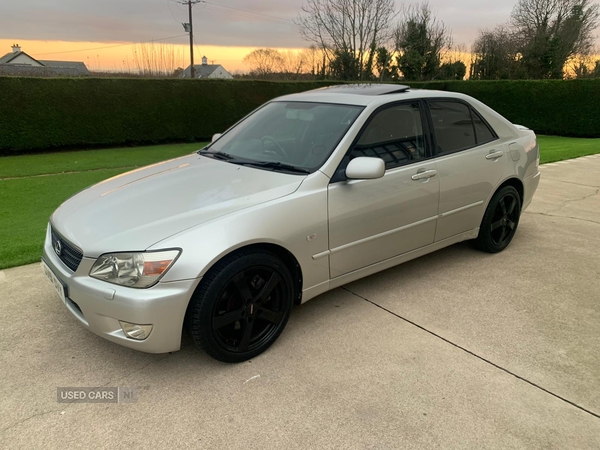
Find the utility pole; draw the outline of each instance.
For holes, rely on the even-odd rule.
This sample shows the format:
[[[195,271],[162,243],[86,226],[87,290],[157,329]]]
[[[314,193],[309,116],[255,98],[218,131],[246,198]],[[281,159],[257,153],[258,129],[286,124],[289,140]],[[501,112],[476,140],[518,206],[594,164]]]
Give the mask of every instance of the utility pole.
[[[191,75],[191,79],[195,79],[194,55],[194,49],[193,26],[193,14],[192,9],[193,5],[191,0],[188,0],[189,21],[190,29],[189,33],[190,43],[190,53]]]
[[[191,78],[194,79],[196,78],[196,71],[194,65],[194,47],[193,24],[193,5],[202,1],[200,0],[186,0],[188,1],[178,2],[184,5],[186,4],[188,5],[189,23],[183,23],[184,30],[189,33],[190,45],[190,62]]]

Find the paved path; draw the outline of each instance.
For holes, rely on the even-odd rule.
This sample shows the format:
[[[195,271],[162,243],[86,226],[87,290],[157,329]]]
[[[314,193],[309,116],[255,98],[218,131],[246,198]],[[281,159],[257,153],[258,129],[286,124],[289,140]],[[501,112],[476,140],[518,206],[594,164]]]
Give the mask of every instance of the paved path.
[[[169,355],[147,355],[116,346],[79,327],[57,299],[36,264],[0,272],[0,448],[176,448],[183,445],[198,448],[528,448],[600,448],[600,155],[543,166],[541,183],[533,204],[523,216],[517,236],[507,251],[495,256],[479,253],[463,243],[351,284],[296,307],[286,331],[272,350],[250,362],[230,366],[210,360],[186,341],[182,351]],[[137,404],[57,404],[56,386],[126,386],[138,388]]]

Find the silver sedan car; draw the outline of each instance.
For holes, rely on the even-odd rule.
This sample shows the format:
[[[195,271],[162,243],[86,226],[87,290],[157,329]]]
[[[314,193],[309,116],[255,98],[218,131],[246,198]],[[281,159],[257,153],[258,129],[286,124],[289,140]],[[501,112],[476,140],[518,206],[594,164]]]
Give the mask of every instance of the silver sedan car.
[[[539,150],[534,132],[513,124],[474,98],[455,93],[414,90],[400,85],[352,85],[331,87],[278,98],[266,103],[194,154],[156,164],[111,178],[87,189],[67,200],[50,217],[41,265],[68,310],[89,330],[111,341],[141,351],[159,353],[179,350],[183,331],[188,329],[197,345],[219,361],[241,362],[262,353],[277,339],[287,323],[292,307],[337,287],[461,241],[471,240],[476,247],[491,254],[506,249],[516,232],[521,212],[529,205],[539,182]]]

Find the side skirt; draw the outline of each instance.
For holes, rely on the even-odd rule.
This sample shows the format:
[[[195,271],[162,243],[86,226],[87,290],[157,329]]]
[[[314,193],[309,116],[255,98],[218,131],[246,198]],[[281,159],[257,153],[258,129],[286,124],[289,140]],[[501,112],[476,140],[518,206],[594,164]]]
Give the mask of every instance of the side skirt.
[[[328,281],[304,290],[301,303],[303,303],[315,297],[335,288],[379,272],[444,248],[463,241],[477,238],[479,232],[479,228],[471,230],[451,237],[389,259],[382,261],[332,279]]]

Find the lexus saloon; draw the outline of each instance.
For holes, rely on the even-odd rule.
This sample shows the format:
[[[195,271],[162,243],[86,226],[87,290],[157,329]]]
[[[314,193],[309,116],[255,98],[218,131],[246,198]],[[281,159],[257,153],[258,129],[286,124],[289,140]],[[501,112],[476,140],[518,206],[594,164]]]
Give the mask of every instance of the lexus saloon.
[[[399,85],[376,84],[335,86],[277,98],[261,106],[196,153],[129,172],[94,185],[67,200],[50,216],[41,266],[68,310],[85,328],[110,341],[145,352],[161,353],[179,350],[183,331],[188,330],[196,344],[214,358],[227,362],[240,362],[257,356],[272,345],[284,329],[293,307],[339,286],[462,241],[470,240],[477,249],[492,253],[503,251],[515,236],[522,211],[530,204],[539,182],[539,150],[534,132],[512,123],[476,99],[458,93],[418,90]]]

